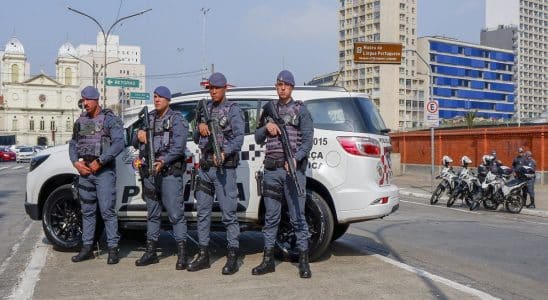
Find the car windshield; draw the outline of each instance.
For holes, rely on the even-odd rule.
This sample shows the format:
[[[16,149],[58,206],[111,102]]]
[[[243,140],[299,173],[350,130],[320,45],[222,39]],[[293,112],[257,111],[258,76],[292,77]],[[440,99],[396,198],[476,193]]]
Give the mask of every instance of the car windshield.
[[[384,134],[382,131],[386,128],[381,118],[377,109],[369,99],[358,97],[353,98],[342,98],[322,99],[306,101],[305,104],[311,114],[315,128],[329,130],[363,133]]]
[[[25,148],[20,148],[20,150],[18,151],[23,152],[32,152],[34,151],[33,148],[27,147],[23,147]]]

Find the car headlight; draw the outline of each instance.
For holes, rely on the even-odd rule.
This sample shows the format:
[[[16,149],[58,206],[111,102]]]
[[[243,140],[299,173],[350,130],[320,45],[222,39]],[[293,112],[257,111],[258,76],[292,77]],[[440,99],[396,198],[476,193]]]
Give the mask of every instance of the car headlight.
[[[44,155],[36,156],[32,158],[30,163],[29,172],[35,169],[46,160],[49,156],[49,153],[48,155]]]

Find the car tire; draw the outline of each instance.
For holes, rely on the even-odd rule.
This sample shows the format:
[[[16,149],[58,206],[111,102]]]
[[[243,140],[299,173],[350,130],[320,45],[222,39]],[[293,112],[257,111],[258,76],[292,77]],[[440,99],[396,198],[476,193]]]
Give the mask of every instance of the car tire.
[[[42,222],[44,233],[53,246],[55,250],[62,251],[77,251],[81,243],[82,229],[82,222],[81,207],[79,201],[72,196],[71,184],[65,184],[54,190],[47,198],[42,211]],[[95,241],[99,240],[103,230],[104,225],[100,220],[99,216],[95,232]]]
[[[334,227],[334,219],[330,209],[324,198],[316,192],[308,190],[306,196],[305,215],[309,230],[309,257],[310,261],[315,261],[319,259],[330,245],[332,239]],[[296,236],[290,221],[286,205],[282,209],[282,214],[277,236],[275,253],[277,257],[283,260],[296,262],[298,260],[299,252],[296,246]]]
[[[333,235],[331,239],[333,241],[337,240],[338,239],[344,235],[348,229],[350,225],[351,224],[338,224],[334,226]]]

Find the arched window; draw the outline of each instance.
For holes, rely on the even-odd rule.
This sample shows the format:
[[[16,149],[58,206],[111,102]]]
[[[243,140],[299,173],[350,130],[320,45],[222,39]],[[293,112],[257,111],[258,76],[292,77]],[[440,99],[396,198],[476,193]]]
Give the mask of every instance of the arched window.
[[[34,120],[31,116],[31,119],[29,121],[29,131],[35,131],[35,125]]]
[[[15,64],[11,66],[11,81],[15,83],[18,82],[19,82],[19,66]]]
[[[72,85],[72,69],[67,67],[65,70],[65,85]]]
[[[18,131],[18,121],[16,117],[15,115],[12,121],[12,130],[14,131]]]

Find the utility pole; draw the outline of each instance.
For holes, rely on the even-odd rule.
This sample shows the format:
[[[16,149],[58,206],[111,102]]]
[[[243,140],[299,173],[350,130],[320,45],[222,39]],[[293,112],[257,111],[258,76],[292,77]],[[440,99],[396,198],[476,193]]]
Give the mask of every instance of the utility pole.
[[[204,7],[200,9],[203,15],[202,24],[202,75],[202,80],[203,82],[206,78],[206,28],[206,16],[207,14],[210,10],[210,8],[206,8]]]
[[[102,33],[104,40],[104,63],[103,68],[104,66],[103,79],[103,107],[106,107],[106,102],[107,98],[106,93],[106,88],[107,66],[107,46],[108,38],[110,35],[111,31],[114,27],[116,25],[122,21],[133,17],[141,15],[153,9],[147,9],[131,15],[117,19],[105,32],[104,28],[96,19],[89,15],[83,12],[67,6],[67,9],[71,11],[84,16],[90,19],[98,25]]]

